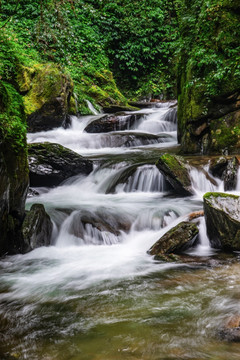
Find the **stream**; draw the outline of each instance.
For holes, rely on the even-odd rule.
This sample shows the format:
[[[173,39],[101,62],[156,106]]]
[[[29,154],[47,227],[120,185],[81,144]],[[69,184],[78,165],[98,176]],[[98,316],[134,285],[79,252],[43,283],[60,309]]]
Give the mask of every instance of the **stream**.
[[[208,191],[223,191],[223,183],[217,179],[214,186],[199,169],[189,168],[195,195],[185,198],[173,196],[165,180],[154,164],[162,152],[177,152],[177,127],[173,104],[169,102],[157,107],[138,111],[142,116],[127,130],[96,134],[83,131],[87,125],[102,115],[98,114],[80,118],[72,117],[72,126],[68,129],[61,128],[28,135],[28,142],[42,142],[47,141],[62,144],[94,162],[94,169],[91,174],[72,177],[56,188],[38,188],[39,196],[28,198],[26,206],[28,210],[33,203],[43,203],[54,224],[52,246],[39,248],[25,255],[8,256],[0,260],[0,359],[63,360],[120,360],[209,359],[214,360],[239,359],[240,344],[228,343],[219,338],[218,331],[230,316],[240,313],[240,254],[229,255],[221,254],[210,247],[203,219],[200,226],[200,243],[184,255],[181,262],[163,262],[155,260],[146,252],[167,230],[186,219],[188,214],[202,209],[202,195]],[[93,222],[83,226],[82,222],[85,217],[96,219],[100,222],[107,220],[115,232],[95,227]],[[235,193],[240,194],[240,181]],[[209,166],[205,160],[205,171]]]

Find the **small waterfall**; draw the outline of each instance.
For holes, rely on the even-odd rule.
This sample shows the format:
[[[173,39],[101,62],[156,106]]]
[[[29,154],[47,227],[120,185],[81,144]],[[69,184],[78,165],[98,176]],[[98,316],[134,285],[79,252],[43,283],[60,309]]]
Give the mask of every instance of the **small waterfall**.
[[[148,192],[162,192],[167,190],[167,185],[165,180],[163,176],[156,167],[155,165],[143,165],[145,166],[138,167],[134,174],[130,176],[126,183],[122,185],[118,185],[116,191],[133,192],[137,191]]]
[[[190,176],[192,184],[192,186],[197,196],[201,197],[202,199],[202,195],[207,192],[217,191],[221,191],[222,183],[219,179],[213,178],[213,177],[209,175],[208,170],[208,165],[199,169],[191,167],[190,172]]]
[[[96,110],[93,105],[89,100],[85,100],[89,109],[92,113],[92,114],[97,115],[99,114],[99,111]]]

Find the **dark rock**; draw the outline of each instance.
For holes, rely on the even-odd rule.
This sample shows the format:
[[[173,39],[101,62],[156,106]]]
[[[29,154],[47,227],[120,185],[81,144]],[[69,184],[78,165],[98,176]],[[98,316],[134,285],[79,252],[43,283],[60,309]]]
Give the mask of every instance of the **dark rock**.
[[[27,196],[30,197],[39,196],[39,192],[32,188],[30,188],[29,187]]]
[[[25,201],[27,193],[29,180],[28,173],[27,153],[26,136],[26,132],[24,127],[25,121],[22,99],[16,90],[10,84],[6,85],[0,81],[0,110],[1,116],[0,125],[0,255],[19,253],[22,239],[21,234],[21,225],[24,217],[25,205]]]
[[[218,331],[218,334],[221,340],[224,340],[230,342],[240,342],[240,317],[239,315],[235,315],[230,318],[223,327],[223,328]]]
[[[178,254],[186,250],[190,247],[196,242],[199,231],[197,225],[193,223],[189,222],[182,222],[178,224],[178,225],[171,229],[165,234],[149,249],[148,254],[157,256],[155,258],[160,258],[163,256],[167,256],[170,254]]]
[[[222,193],[210,193],[212,192],[204,194],[204,209],[207,232],[210,242],[213,247],[223,249],[229,251],[240,250],[240,197],[234,195]]]
[[[131,114],[129,115],[124,115],[120,116],[112,115],[106,115],[102,117],[99,119],[92,121],[85,129],[86,132],[91,133],[102,133],[115,131],[122,130],[126,130],[130,128],[134,123],[142,117],[142,114]]]
[[[118,238],[121,234],[121,231],[128,232],[131,226],[131,222],[130,222],[128,217],[123,216],[119,216],[119,214],[113,214],[105,208],[100,208],[102,209],[93,213],[87,210],[82,210],[75,213],[72,218],[70,226],[70,232],[75,236],[82,239],[88,243],[99,244],[106,242],[106,239],[109,239],[109,243],[114,242],[118,242]]]
[[[164,175],[166,179],[171,185],[178,194],[184,196],[188,196],[193,194],[193,190],[191,185],[191,181],[186,163],[185,163],[183,158],[175,155],[167,154],[163,154],[159,159],[156,164],[160,172]]]
[[[215,158],[210,161],[209,172],[215,177],[222,179],[222,177],[224,170],[226,170],[228,162],[228,161],[227,157],[223,156],[220,157],[216,158]]]
[[[238,172],[239,164],[238,158],[234,157],[233,158],[228,160],[226,169],[224,171],[222,175],[222,176],[224,183],[224,191],[229,191],[234,190],[236,189]]]
[[[22,226],[22,230],[24,242],[22,250],[25,253],[30,251],[41,246],[46,246],[50,245],[51,235],[52,235],[53,225],[48,214],[47,214],[43,205],[41,204],[34,204],[31,208],[27,213]]]
[[[48,143],[34,143],[29,145],[29,155],[30,185],[34,187],[44,186],[51,187],[58,185],[65,180],[70,177],[81,173],[85,175],[89,174],[93,170],[93,165],[91,161],[87,160],[81,156],[71,150],[64,147],[58,144]]]

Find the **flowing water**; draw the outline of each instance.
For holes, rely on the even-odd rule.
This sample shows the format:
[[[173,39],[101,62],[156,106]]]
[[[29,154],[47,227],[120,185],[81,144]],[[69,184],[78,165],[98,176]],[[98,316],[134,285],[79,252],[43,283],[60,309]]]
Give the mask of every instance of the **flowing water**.
[[[154,260],[146,251],[170,228],[186,218],[193,211],[202,209],[202,195],[207,191],[222,190],[222,183],[218,180],[212,181],[206,178],[207,165],[202,169],[189,169],[196,195],[186,198],[174,197],[167,183],[154,164],[161,153],[177,149],[176,132],[176,113],[167,102],[163,107],[141,110],[142,117],[128,130],[102,134],[89,134],[83,131],[87,125],[103,115],[98,115],[81,118],[72,117],[72,128],[55,130],[29,135],[29,142],[48,141],[61,144],[94,161],[94,171],[88,176],[79,175],[69,179],[60,186],[53,189],[41,188],[39,196],[27,199],[27,209],[34,203],[43,203],[54,223],[53,246],[39,248],[25,255],[9,256],[0,261],[1,284],[0,321],[1,326],[0,359],[63,360],[101,360],[140,359],[147,360],[170,359],[239,359],[240,345],[223,342],[218,336],[218,331],[229,317],[240,312],[240,267],[237,254],[231,257],[222,255],[210,248],[203,218],[200,224],[200,243],[183,257],[181,262],[166,263]]]

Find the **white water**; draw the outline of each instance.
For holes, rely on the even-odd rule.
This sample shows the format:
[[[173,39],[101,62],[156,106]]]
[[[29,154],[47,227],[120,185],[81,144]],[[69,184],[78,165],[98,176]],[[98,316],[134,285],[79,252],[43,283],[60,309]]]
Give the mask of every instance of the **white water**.
[[[108,159],[120,154],[146,154],[150,145],[143,145],[140,139],[137,145],[119,147],[114,139],[124,137],[127,131],[104,134],[90,134],[83,132],[86,126],[101,115],[80,118],[72,117],[72,127],[66,130],[60,129],[28,135],[28,140],[32,142],[47,141],[59,143],[83,155],[89,154],[92,158],[102,156],[103,161],[95,163],[94,170],[89,176],[78,176],[68,180],[63,185],[53,189],[41,189],[41,196],[28,198],[28,208],[33,203],[43,203],[55,224],[55,246],[47,248],[40,248],[26,255],[15,256],[1,262],[6,269],[19,269],[9,274],[2,281],[11,281],[10,290],[5,296],[9,298],[35,298],[39,301],[51,297],[54,289],[59,291],[57,296],[66,297],[65,289],[76,290],[93,286],[107,280],[118,280],[147,274],[176,266],[172,264],[156,263],[146,252],[168,229],[187,218],[187,214],[202,209],[202,194],[207,191],[219,190],[222,186],[220,181],[216,186],[208,180],[203,172],[195,169],[191,169],[191,176],[196,196],[185,198],[175,198],[166,196],[168,191],[165,180],[153,164],[137,166],[131,175],[121,183],[121,176],[135,163],[124,159],[112,162]],[[151,148],[156,150],[161,146],[176,145],[176,123],[169,121],[169,103],[162,108],[141,110],[142,117],[131,131],[135,134],[139,131],[154,135],[163,133],[171,135],[164,143],[151,143]],[[212,254],[204,228],[204,222],[201,220],[200,231],[201,243],[192,253],[208,256]],[[82,224],[83,211],[86,216],[97,216],[100,226],[90,221]],[[113,184],[112,192],[108,193]]]

